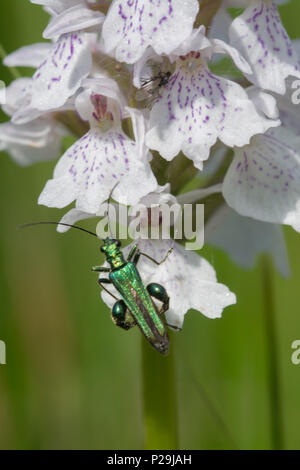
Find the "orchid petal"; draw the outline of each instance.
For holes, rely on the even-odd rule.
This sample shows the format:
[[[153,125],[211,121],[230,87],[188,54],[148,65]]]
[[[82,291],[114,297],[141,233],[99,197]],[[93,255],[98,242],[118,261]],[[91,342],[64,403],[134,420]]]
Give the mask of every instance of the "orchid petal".
[[[189,204],[194,203],[209,196],[213,194],[217,194],[222,192],[222,184],[218,184],[210,186],[206,188],[202,188],[198,189],[178,195],[177,198],[178,203],[183,204]]]
[[[103,22],[105,17],[101,12],[93,11],[84,5],[79,4],[72,7],[64,11],[59,15],[53,17],[43,34],[43,37],[47,39],[55,39],[64,34],[89,29],[89,32],[93,27],[97,27],[96,31]]]
[[[135,204],[142,197],[156,188],[157,184],[146,157],[144,161],[137,157],[137,144],[129,138],[118,128],[113,128],[105,133],[95,129],[90,131],[70,148],[61,158],[54,171],[54,179],[48,181],[39,199],[39,203],[52,207],[64,207],[76,199],[77,203],[77,208],[90,213],[96,213],[102,203],[107,199],[114,184],[119,182],[114,192],[114,199],[125,204]]]
[[[279,111],[276,99],[271,95],[253,86],[251,86],[246,90],[249,97],[253,102],[258,110],[262,112],[265,116],[271,119],[279,119]]]
[[[300,57],[300,39],[294,39],[296,40],[292,40],[292,44],[295,52],[297,55],[299,59]]]
[[[30,108],[43,111],[50,110],[59,108],[65,104],[68,99],[77,91],[82,81],[88,74],[91,68],[91,57],[88,42],[84,33],[80,34],[71,33],[62,36],[57,43],[52,46],[51,52],[41,64],[33,76],[30,90],[31,96]]]
[[[30,67],[37,68],[47,55],[50,51],[52,47],[52,43],[43,42],[45,43],[38,43],[27,46],[22,47],[19,49],[6,56],[6,57],[2,63],[8,67]]]
[[[91,94],[97,94],[109,98],[115,102],[115,110],[114,115],[115,119],[120,120],[121,116],[125,114],[126,100],[119,87],[116,81],[106,76],[98,76],[97,77],[84,79],[82,82],[82,87],[85,90],[77,96],[75,102],[76,108],[82,119],[88,121],[93,125],[94,121],[94,112],[95,110],[90,98]],[[114,109],[110,109],[110,111],[114,111]]]
[[[224,204],[213,216],[206,224],[205,229],[206,243],[224,249],[235,263],[245,269],[250,269],[254,266],[258,256],[263,253],[267,253],[271,255],[278,271],[285,277],[289,276],[290,270],[287,250],[282,229],[280,225],[257,221],[239,214]]]
[[[227,203],[240,214],[259,220],[274,223],[287,224],[295,227],[299,224],[300,212],[300,137],[296,136],[283,126],[270,130],[264,135],[254,137],[249,145],[240,149],[235,149],[234,159],[225,177],[223,189],[223,194]]]
[[[213,19],[210,27],[208,31],[208,37],[209,39],[216,38],[223,40],[221,41],[229,42],[228,33],[229,28],[232,22],[232,18],[225,8],[221,5],[221,6],[218,10]]]
[[[152,46],[157,54],[168,54],[187,38],[191,32],[199,7],[197,0],[170,0],[166,1],[156,0],[139,0],[124,2],[118,0],[114,0],[109,10],[105,21],[103,25],[103,36],[106,52],[110,53],[114,51],[116,59],[121,62],[134,63],[142,56],[148,46]]]
[[[152,158],[152,154],[149,152],[145,142],[145,137],[148,123],[142,111],[134,108],[126,107],[126,111],[127,111],[131,119],[133,131],[137,147],[137,153],[139,157],[137,158],[142,159],[146,154],[150,162]]]
[[[176,198],[169,194],[170,189],[170,185],[168,184],[162,186],[158,185],[155,191],[151,192],[145,196],[141,198],[138,204],[142,204],[147,207],[150,207],[154,205],[157,206],[162,203],[176,203]],[[73,208],[68,212],[64,215],[60,222],[70,224],[74,224],[81,220],[103,216],[102,208],[96,213],[90,213],[82,211],[76,208]],[[57,231],[62,233],[68,231],[70,227],[58,226]],[[116,212],[116,216],[118,217],[120,205],[118,204],[111,203],[114,207]],[[128,217],[128,223],[135,219],[135,215]],[[148,224],[148,216],[146,221]]]
[[[246,75],[249,80],[260,88],[272,91],[280,94],[284,94],[286,90],[285,79],[290,75],[300,77],[299,63],[299,59],[293,48],[292,44],[283,26],[276,6],[273,1],[253,0],[243,14],[234,20],[229,30],[230,40],[230,44],[238,49],[252,67],[253,75]]]
[[[6,150],[19,165],[23,166],[27,166],[39,161],[44,161],[53,159],[58,157],[61,146],[61,138],[62,134],[55,124],[49,121],[40,121],[34,121],[28,124],[18,126],[11,123],[5,123],[0,125],[0,145],[2,150]]]
[[[84,0],[30,0],[32,4],[42,5],[48,8],[57,14],[59,14],[65,10],[75,5],[80,4],[84,2]]]
[[[275,95],[278,106],[280,113],[280,119],[283,125],[296,135],[300,135],[300,106],[299,108],[300,100],[300,81],[291,77],[286,80],[287,88],[287,92],[284,96],[280,95]]]
[[[80,210],[75,208],[73,208],[65,214],[60,221],[60,223],[65,224],[73,225],[79,221],[88,219],[94,217],[96,217],[96,214],[91,214]],[[57,231],[61,233],[64,233],[66,232],[71,228],[61,225],[58,224]]]
[[[215,53],[226,54],[230,56],[237,67],[245,74],[252,74],[252,70],[249,64],[248,63],[238,51],[237,49],[227,44],[223,41],[219,39],[211,39],[212,46]]]
[[[169,58],[171,62],[172,62],[178,59],[178,57],[187,55],[190,51],[202,51],[202,55],[206,57],[211,58],[212,53],[213,51],[213,47],[211,42],[206,36],[206,29],[204,25],[201,25],[198,29],[194,29],[188,37],[182,42],[178,46],[173,52],[169,54]]]
[[[278,126],[280,122],[267,119],[256,111],[253,103],[249,100],[245,90],[237,84],[212,74],[206,66],[202,65],[193,71],[188,70],[184,65],[179,64],[175,72],[151,110],[150,119],[150,129],[146,137],[146,142],[149,148],[156,150],[167,160],[171,160],[182,150],[185,155],[192,160],[197,168],[202,169],[203,161],[208,158],[211,146],[219,139],[228,146],[241,146],[249,143],[251,137],[256,134],[265,132],[269,127]]]
[[[31,82],[31,78],[18,78],[9,85],[6,90],[6,103],[2,107],[3,110],[7,115],[12,116],[18,108],[18,107],[24,103],[24,92],[28,87]]]
[[[248,7],[249,3],[249,0],[223,0],[224,6],[228,8],[229,7],[240,8],[244,8]],[[275,4],[280,5],[288,3],[291,0],[275,0]],[[267,1],[269,0],[264,0]]]

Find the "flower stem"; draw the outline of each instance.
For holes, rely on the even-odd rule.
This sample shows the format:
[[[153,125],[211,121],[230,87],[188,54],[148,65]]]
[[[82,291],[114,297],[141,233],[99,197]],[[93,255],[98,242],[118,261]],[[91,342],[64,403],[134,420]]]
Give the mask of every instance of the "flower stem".
[[[55,114],[55,119],[61,123],[75,136],[79,138],[81,138],[84,134],[88,132],[89,128],[85,122],[81,120],[77,114],[75,112],[71,111],[68,111],[64,112],[59,112]]]
[[[274,295],[272,281],[272,269],[271,262],[268,256],[266,254],[262,260],[263,295],[264,299],[264,309],[265,331],[267,354],[268,380],[269,393],[270,413],[271,434],[272,448],[276,450],[280,450],[284,448],[283,424],[283,418],[281,397],[280,388],[280,381],[279,364],[277,346],[277,339],[275,317]]]
[[[173,160],[174,161],[170,162],[165,170],[166,181],[170,181],[171,185],[172,194],[176,195],[184,185],[192,179],[196,175],[198,171],[196,167],[194,166],[193,162],[185,157],[181,151]]]
[[[174,361],[174,356],[172,350],[167,357],[162,356],[157,352],[142,338],[142,365],[143,387],[144,407],[145,429],[145,449],[158,450],[174,450],[178,449],[177,415]]]
[[[200,9],[196,19],[195,26],[198,27],[201,25],[205,25],[207,29],[209,27],[212,21],[214,16],[217,12],[221,5],[222,1],[223,0],[201,0],[200,5]]]

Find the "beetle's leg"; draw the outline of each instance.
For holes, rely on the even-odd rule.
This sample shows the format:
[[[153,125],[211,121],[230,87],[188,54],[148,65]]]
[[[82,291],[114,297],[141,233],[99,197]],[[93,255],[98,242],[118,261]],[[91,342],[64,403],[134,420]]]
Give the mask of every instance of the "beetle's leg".
[[[135,255],[137,250],[138,250],[138,246],[137,245],[133,245],[133,247],[131,249],[127,258],[127,261],[131,261],[134,256]]]
[[[140,258],[141,254],[142,253],[138,250],[137,250],[134,256],[133,261],[133,262],[136,266]]]
[[[118,300],[118,298],[107,289],[103,284],[109,284],[113,283],[109,280],[111,279],[104,278],[100,278],[99,277],[98,282],[102,289],[106,291],[109,294],[116,300]]]
[[[158,266],[164,263],[168,257],[172,252],[173,251],[173,247],[171,248],[170,248],[164,258],[159,262],[155,260],[155,259],[151,257],[147,254],[142,252],[140,252],[135,256],[139,255],[138,257],[142,255],[144,256],[153,262]],[[138,262],[138,259],[137,260]]]
[[[128,257],[127,261],[131,261],[131,258],[134,265],[137,265],[138,262],[141,254],[137,245],[134,245],[131,250]]]
[[[105,272],[107,273],[111,271],[112,270],[108,267],[98,266],[94,266],[93,268],[92,266],[92,271],[97,272]]]
[[[126,330],[132,327],[136,324],[134,320],[131,316],[124,301],[119,299],[106,288],[103,284],[110,284],[113,282],[109,279],[105,278],[98,278],[98,282],[101,287],[116,300],[116,302],[113,307],[111,312],[111,316],[114,323],[118,326]]]
[[[177,326],[166,323],[167,326],[176,330],[176,331],[180,331],[183,329],[179,327],[177,327]]]
[[[100,285],[103,284],[111,284],[112,282],[110,279],[106,278],[100,278],[99,277],[98,282]]]
[[[134,319],[132,318],[126,305],[124,301],[125,300],[119,299],[114,305],[112,309],[111,316],[114,323],[118,326],[126,330],[127,330],[133,327],[136,323]]]
[[[160,318],[169,308],[169,297],[165,288],[159,284],[157,283],[150,283],[147,287],[147,289],[150,295],[151,296],[162,302],[162,305],[160,309],[159,308],[159,312]],[[175,329],[181,332],[181,328],[177,327],[177,326],[166,323],[166,325]]]
[[[165,257],[159,262],[147,254],[140,251],[137,245],[134,245],[131,249],[127,259],[127,261],[131,261],[132,260],[135,265],[137,264],[141,255],[145,256],[147,258],[153,262],[157,265],[160,265],[164,263],[173,250],[173,247],[169,249]]]
[[[161,285],[157,283],[150,283],[147,287],[147,289],[150,295],[151,296],[158,300],[162,302],[162,305],[159,311],[160,315],[161,315],[166,312],[169,308],[169,297],[165,288]]]

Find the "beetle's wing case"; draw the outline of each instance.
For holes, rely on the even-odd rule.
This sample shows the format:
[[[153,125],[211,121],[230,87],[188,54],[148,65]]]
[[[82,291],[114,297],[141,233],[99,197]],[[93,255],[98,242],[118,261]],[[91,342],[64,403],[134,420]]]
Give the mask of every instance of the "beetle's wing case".
[[[147,340],[161,353],[166,354],[168,351],[169,340],[165,324],[158,314],[158,310],[151,298],[144,284],[136,267],[131,261],[120,268],[112,271],[109,276],[115,287],[122,297],[131,314]]]

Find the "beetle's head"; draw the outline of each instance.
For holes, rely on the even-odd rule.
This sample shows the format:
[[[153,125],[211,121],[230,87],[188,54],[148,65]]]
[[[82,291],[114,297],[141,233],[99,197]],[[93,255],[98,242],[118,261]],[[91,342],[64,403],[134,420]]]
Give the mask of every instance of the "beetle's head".
[[[109,253],[110,251],[117,250],[121,247],[121,241],[119,240],[108,237],[104,240],[104,244],[100,247],[101,252],[105,253]]]
[[[104,241],[104,244],[100,247],[100,251],[105,254],[107,261],[112,265],[110,266],[115,267],[119,266],[124,263],[124,260],[123,255],[120,249],[121,245],[121,244],[120,240],[115,239],[107,237]]]

